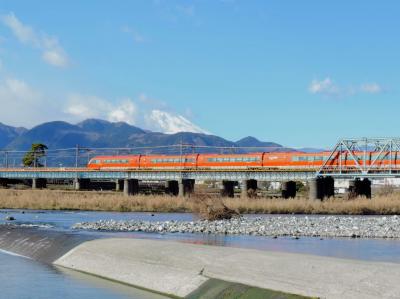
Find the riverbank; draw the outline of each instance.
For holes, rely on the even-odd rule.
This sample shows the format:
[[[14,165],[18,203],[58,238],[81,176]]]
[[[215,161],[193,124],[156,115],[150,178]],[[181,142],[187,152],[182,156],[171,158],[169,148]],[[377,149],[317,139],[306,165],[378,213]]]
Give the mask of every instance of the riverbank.
[[[285,199],[249,198],[245,199],[233,198],[210,198],[206,195],[195,195],[189,198],[185,198],[166,196],[136,195],[138,196],[124,197],[121,193],[111,192],[78,191],[40,190],[24,190],[0,189],[0,209],[22,209],[45,210],[76,210],[99,211],[146,212],[197,212],[202,201],[206,200],[210,203],[214,200],[221,200],[228,207],[242,214],[262,213],[267,214],[316,214],[369,215],[400,215],[400,193],[395,193],[383,196],[375,196],[372,200],[361,198],[352,200],[338,199],[331,199],[323,201],[311,201],[305,198]]]

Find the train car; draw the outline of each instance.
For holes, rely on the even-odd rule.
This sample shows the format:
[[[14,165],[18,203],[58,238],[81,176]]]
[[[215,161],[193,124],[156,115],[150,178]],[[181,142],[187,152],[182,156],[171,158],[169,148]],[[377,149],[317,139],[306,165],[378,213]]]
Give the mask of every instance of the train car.
[[[199,154],[189,154],[187,155],[154,155],[142,156],[140,160],[140,167],[146,169],[163,169],[186,168],[196,168]]]
[[[216,168],[220,169],[229,168],[233,169],[250,168],[261,168],[263,159],[263,153],[252,153],[250,154],[200,154],[198,157],[198,168],[211,169]]]
[[[96,170],[107,169],[123,169],[140,168],[140,163],[141,155],[126,155],[122,156],[98,156],[91,158],[87,166],[90,169]]]

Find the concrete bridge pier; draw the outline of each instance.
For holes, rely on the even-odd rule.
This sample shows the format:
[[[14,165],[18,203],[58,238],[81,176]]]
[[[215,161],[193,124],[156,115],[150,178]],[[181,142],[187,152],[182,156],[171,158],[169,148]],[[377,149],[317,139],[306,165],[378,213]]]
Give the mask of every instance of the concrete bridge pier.
[[[334,178],[330,176],[328,176],[323,178],[324,198],[327,198],[334,197]]]
[[[254,196],[257,190],[257,180],[251,179],[249,180],[244,180],[240,182],[241,193],[241,197],[244,198],[251,196]]]
[[[223,180],[222,185],[221,195],[225,197],[229,197],[233,198],[234,196],[234,187],[236,182],[234,181],[224,181]]]
[[[75,178],[74,181],[74,189],[77,190],[85,190],[90,189],[90,179],[85,179]]]
[[[362,180],[358,179],[353,180],[349,182],[349,191],[348,195],[350,199],[354,198],[358,196],[364,196],[367,198],[371,198],[371,182],[369,179],[365,178]]]
[[[116,180],[115,181],[115,191],[116,191],[118,192],[122,190],[123,184],[123,180],[118,179]]]
[[[170,181],[166,181],[165,186],[165,190],[166,194],[173,196],[177,196],[179,193],[179,182],[176,180],[168,180]]]
[[[325,198],[333,197],[334,195],[334,181],[333,177],[327,176],[329,177],[318,177],[309,181],[309,199],[312,200],[322,200]]]
[[[129,196],[138,194],[139,190],[139,180],[137,179],[124,179],[124,186],[123,193],[124,191],[124,196]]]
[[[35,178],[33,178],[31,183],[32,189],[37,189],[37,179]]]
[[[281,190],[282,194],[282,197],[286,199],[290,198],[294,198],[296,195],[296,182],[294,181],[286,181],[288,182],[284,182],[283,181]]]
[[[365,194],[366,198],[369,198],[370,200],[371,196],[371,181],[369,179],[365,178],[363,179],[364,189],[364,196]]]
[[[47,180],[42,178],[33,178],[31,183],[32,189],[42,189],[47,187]]]
[[[3,178],[1,178],[0,181],[0,186],[4,188],[7,188],[9,183],[9,179]]]
[[[182,197],[185,196],[190,196],[190,194],[194,193],[194,189],[195,181],[194,179],[182,179],[178,181],[178,195]]]
[[[318,177],[309,181],[309,199],[312,200],[323,200],[324,196],[324,181],[322,177]]]

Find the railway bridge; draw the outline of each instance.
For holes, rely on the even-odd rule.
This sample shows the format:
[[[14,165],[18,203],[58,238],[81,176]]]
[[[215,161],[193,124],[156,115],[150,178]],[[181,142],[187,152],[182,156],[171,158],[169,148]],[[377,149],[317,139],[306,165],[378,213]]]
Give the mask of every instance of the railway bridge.
[[[337,178],[350,180],[349,191],[356,195],[371,196],[371,179],[392,178],[400,178],[400,164],[397,157],[400,151],[400,138],[364,138],[360,139],[342,139],[331,149],[328,158],[318,167],[313,167],[266,169],[194,169],[179,168],[169,169],[142,169],[96,170],[83,167],[32,167],[20,168],[7,166],[0,169],[0,183],[4,186],[15,180],[30,180],[32,188],[45,188],[47,180],[73,180],[76,190],[85,189],[91,181],[106,181],[115,183],[116,190],[123,190],[124,195],[136,195],[139,190],[139,181],[164,181],[168,193],[175,195],[183,196],[193,193],[195,181],[222,181],[221,193],[226,196],[232,197],[234,193],[234,186],[239,184],[243,198],[247,196],[249,189],[256,190],[258,181],[282,182],[282,196],[287,198],[296,196],[296,181],[308,182],[310,190],[310,199],[321,199],[334,195],[334,182]],[[341,155],[346,155],[355,161],[351,167],[342,163]],[[377,162],[382,153],[390,157],[389,162],[384,164]],[[367,152],[377,153],[374,159],[368,158]],[[340,162],[334,164],[330,163],[333,159]]]

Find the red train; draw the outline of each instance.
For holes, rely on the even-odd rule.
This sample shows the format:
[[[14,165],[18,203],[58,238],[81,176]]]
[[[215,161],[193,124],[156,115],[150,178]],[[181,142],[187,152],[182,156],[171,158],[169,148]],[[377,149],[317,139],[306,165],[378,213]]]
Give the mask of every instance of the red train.
[[[330,152],[309,153],[308,152],[287,152],[234,154],[198,154],[176,155],[128,155],[106,156],[97,156],[92,158],[89,162],[87,167],[94,170],[111,169],[172,169],[176,168],[183,169],[264,169],[268,168],[275,169],[285,169],[318,168],[329,159],[326,164],[333,167],[341,166],[352,168],[357,166],[356,159],[360,165],[364,165],[364,154],[366,166],[372,165],[377,168],[400,167],[400,152],[381,152],[383,153],[369,151],[365,153],[363,152],[342,152],[342,154],[336,153],[334,157],[329,158]]]

